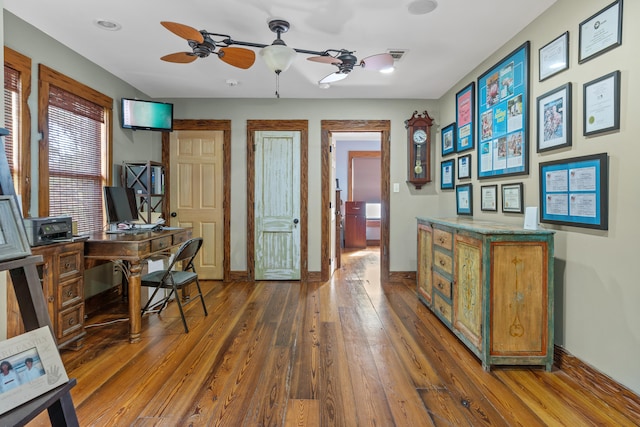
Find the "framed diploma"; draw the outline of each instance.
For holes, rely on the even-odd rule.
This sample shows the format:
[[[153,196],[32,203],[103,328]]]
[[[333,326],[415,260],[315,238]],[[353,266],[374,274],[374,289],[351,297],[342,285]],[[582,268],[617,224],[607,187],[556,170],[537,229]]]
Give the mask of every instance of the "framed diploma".
[[[444,161],[441,162],[440,187],[442,189],[454,189],[455,183],[454,185],[455,173],[455,164],[453,159]]]
[[[588,136],[613,130],[620,129],[620,71],[616,71],[586,83],[583,86],[583,135]]]
[[[569,45],[569,32],[567,31],[546,45],[539,49],[539,81],[542,81],[556,74],[569,68],[569,55],[568,51]]]
[[[470,184],[458,185],[456,188],[456,211],[458,215],[473,215],[472,190],[472,184],[468,183]]]
[[[468,154],[463,156],[458,157],[458,179],[464,179],[471,178],[471,156],[472,155]]]
[[[529,54],[530,42],[527,41],[513,51],[478,78],[477,83],[478,89],[477,128],[478,142],[476,151],[477,155],[477,179],[493,178],[512,175],[528,174],[529,162],[529,121]]]
[[[608,230],[608,156],[606,152],[598,154],[546,162],[539,164],[540,212],[540,222],[589,228],[604,230]]]
[[[524,213],[523,204],[523,183],[514,183],[512,184],[503,184],[501,188],[502,188],[502,212],[509,213]]]
[[[622,44],[622,0],[617,0],[579,24],[579,57],[578,62],[583,63],[593,58],[619,46]]]
[[[484,186],[481,186],[481,211],[497,211],[497,185],[488,185]]]
[[[571,106],[572,96],[572,86],[570,82],[562,86],[546,93],[537,98],[537,152],[541,152],[571,146],[572,144],[572,110]]]

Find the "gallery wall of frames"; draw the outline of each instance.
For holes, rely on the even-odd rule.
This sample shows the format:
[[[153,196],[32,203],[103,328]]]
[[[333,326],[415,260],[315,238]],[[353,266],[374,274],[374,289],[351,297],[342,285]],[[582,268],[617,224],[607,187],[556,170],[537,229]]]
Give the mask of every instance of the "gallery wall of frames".
[[[536,153],[562,149],[567,153],[571,151],[574,83],[562,80],[562,72],[569,69],[569,48],[572,31],[567,30],[538,49],[537,81],[558,80],[558,86],[534,99],[530,99],[531,61],[531,44],[526,41],[458,92],[455,101],[455,121],[441,128],[440,190],[455,191],[457,215],[473,215],[473,185],[471,181],[475,177],[481,182],[479,194],[481,211],[524,215],[524,183],[517,177],[529,175],[530,125],[535,126]],[[566,158],[549,162],[539,162],[539,222],[607,230],[608,226],[608,153]],[[621,70],[612,70],[597,78],[581,83],[582,97],[582,135],[589,138],[620,130],[620,100]],[[617,0],[580,22],[577,29],[578,67],[587,66],[590,60],[606,53],[622,44],[622,0]],[[475,166],[470,154],[475,153]]]

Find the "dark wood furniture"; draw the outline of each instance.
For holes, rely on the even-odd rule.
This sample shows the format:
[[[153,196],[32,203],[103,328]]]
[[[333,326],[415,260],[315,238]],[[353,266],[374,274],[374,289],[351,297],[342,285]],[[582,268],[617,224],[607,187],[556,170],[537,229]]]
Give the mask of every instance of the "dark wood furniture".
[[[43,326],[49,326],[53,333],[52,325],[37,271],[37,264],[43,261],[42,256],[31,256],[24,258],[0,263],[0,271],[9,271],[25,329],[30,332]],[[70,391],[72,387],[76,385],[76,379],[71,379],[68,383],[50,391],[0,416],[0,426],[20,426],[24,425],[33,419],[44,410],[47,409],[52,426],[79,426]]]
[[[366,203],[362,201],[347,201],[345,204],[345,248],[366,248]]]
[[[85,268],[91,268],[105,261],[122,261],[126,263],[126,273],[128,281],[129,330],[129,339],[131,343],[140,342],[141,320],[141,285],[140,281],[143,261],[148,258],[169,253],[171,249],[177,247],[185,241],[191,238],[192,232],[190,228],[167,228],[157,232],[150,231],[137,234],[109,234],[100,231],[90,234],[84,245]]]
[[[431,128],[433,121],[426,110],[421,114],[415,111],[410,119],[405,121],[405,126],[407,130],[407,151],[408,155],[407,159],[408,163],[407,170],[408,171],[407,182],[411,183],[417,189],[421,189],[423,185],[431,182]]]

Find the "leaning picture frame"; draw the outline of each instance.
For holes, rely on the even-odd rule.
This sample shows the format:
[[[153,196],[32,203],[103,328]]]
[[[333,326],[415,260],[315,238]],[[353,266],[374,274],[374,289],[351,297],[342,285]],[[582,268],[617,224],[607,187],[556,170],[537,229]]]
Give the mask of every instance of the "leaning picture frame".
[[[0,195],[0,261],[15,259],[25,257],[31,255],[31,249],[27,237],[23,221],[15,196],[11,195]]]
[[[456,147],[456,152],[460,153],[475,148],[475,142],[474,138],[475,132],[474,114],[475,108],[475,82],[472,82],[456,93],[456,137],[455,141]]]
[[[572,84],[569,82],[538,97],[537,98],[537,152],[542,152],[564,147],[568,147],[572,145]]]
[[[583,84],[583,136],[589,136],[620,129],[620,71],[617,70],[613,72]]]
[[[622,0],[616,0],[579,24],[579,40],[578,63],[581,64],[615,48],[622,44]]]
[[[44,326],[23,334],[0,342],[0,368],[3,372],[3,386],[0,390],[0,414],[3,414],[69,381],[65,369],[49,326]]]
[[[523,202],[523,183],[511,183],[509,184],[502,184],[501,188],[502,194],[502,212],[509,213],[524,213]]]
[[[440,188],[444,190],[449,189],[453,189],[455,186],[455,163],[453,159],[441,161],[440,186]]]
[[[444,127],[441,132],[441,149],[442,157],[453,153],[456,151],[456,134],[455,136],[456,128],[456,123],[454,122]]]
[[[464,184],[456,186],[456,213],[459,215],[473,215],[472,183],[470,183],[468,184]]]
[[[539,81],[542,81],[569,68],[569,32],[567,31],[539,49]]]

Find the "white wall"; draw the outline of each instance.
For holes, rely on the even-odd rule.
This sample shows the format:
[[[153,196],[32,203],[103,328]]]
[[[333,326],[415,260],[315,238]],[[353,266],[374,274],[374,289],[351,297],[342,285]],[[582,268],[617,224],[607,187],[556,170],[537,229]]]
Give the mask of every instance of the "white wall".
[[[538,163],[603,152],[609,153],[609,231],[596,231],[584,228],[544,225],[557,231],[555,238],[555,343],[564,347],[572,354],[635,391],[640,393],[640,288],[636,266],[640,236],[637,218],[640,211],[640,194],[638,190],[638,177],[640,149],[636,136],[640,133],[640,122],[635,115],[640,109],[640,58],[637,51],[640,46],[640,29],[636,22],[640,14],[640,2],[633,0],[624,1],[622,46],[582,64],[578,64],[579,23],[610,4],[613,0],[558,0],[556,4],[463,79],[440,100],[440,123],[455,122],[455,94],[528,39],[531,43],[531,59],[530,126],[529,139],[531,159],[529,175],[481,181],[474,179],[474,217],[522,224],[523,215],[481,212],[479,202],[479,186],[523,181],[525,206],[538,206]],[[538,154],[536,150],[536,97],[560,86],[571,81],[573,88],[573,142],[572,147]],[[621,70],[621,129],[607,134],[585,138],[582,133],[583,84],[615,70]],[[570,69],[541,82],[538,81],[538,50],[566,31],[570,31]],[[452,194],[440,199],[440,203],[455,204]],[[477,159],[473,152],[474,177]],[[438,149],[437,165],[441,159]]]

